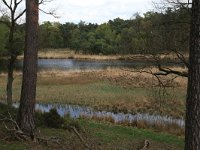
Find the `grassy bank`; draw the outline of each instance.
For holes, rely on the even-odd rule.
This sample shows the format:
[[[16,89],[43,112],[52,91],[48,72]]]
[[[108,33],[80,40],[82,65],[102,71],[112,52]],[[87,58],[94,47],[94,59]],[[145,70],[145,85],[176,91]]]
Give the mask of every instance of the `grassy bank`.
[[[184,142],[182,137],[178,137],[171,135],[153,132],[153,131],[134,128],[130,128],[121,126],[100,123],[98,122],[83,120],[78,120],[79,123],[84,126],[85,133],[84,134],[87,140],[85,141],[97,149],[131,149],[136,150],[142,148],[144,145],[144,141],[145,139],[149,140],[150,144],[150,150],[179,150],[183,149]],[[40,129],[42,136],[46,136],[61,137],[67,141],[63,144],[66,149],[84,149],[83,145],[76,136],[72,133],[68,131],[60,129],[54,129],[41,127]],[[47,147],[43,145],[33,143],[15,142],[8,142],[0,141],[0,149],[13,150],[35,149],[39,150],[46,149],[62,149],[56,145],[52,145],[51,147]]]

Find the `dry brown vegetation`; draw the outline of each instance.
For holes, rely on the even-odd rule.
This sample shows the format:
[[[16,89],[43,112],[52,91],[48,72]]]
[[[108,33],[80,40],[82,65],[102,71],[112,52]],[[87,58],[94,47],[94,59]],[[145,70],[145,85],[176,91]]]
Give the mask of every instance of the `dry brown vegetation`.
[[[124,87],[146,87],[157,86],[159,83],[157,79],[153,74],[147,73],[146,72],[150,70],[153,72],[158,72],[158,69],[154,68],[150,68],[141,70],[121,69],[115,69],[97,70],[77,71],[59,71],[55,70],[39,72],[39,76],[44,77],[55,77],[57,81],[52,81],[53,83],[57,82],[59,84],[73,84],[78,83],[82,84],[83,83],[94,82],[98,80],[110,81],[113,85],[114,84],[120,85]],[[169,76],[164,76],[160,77],[160,78],[163,83],[167,83],[169,84],[165,86],[185,87],[186,87],[187,83],[187,79],[183,77],[177,77],[173,75]],[[174,67],[174,69],[179,70],[185,70],[184,68],[180,68]],[[63,82],[62,80],[64,76],[65,77]]]
[[[39,51],[39,55],[38,53],[39,58],[52,59],[67,59],[65,58],[74,59],[95,60],[136,60],[147,59],[151,59],[153,58],[149,55],[150,56],[136,55],[104,55],[92,55],[80,53],[76,53],[72,50],[68,49],[58,49],[54,50],[48,49],[47,50],[43,50]]]
[[[160,87],[157,78],[148,73],[141,73],[135,70],[113,69],[109,69],[105,70],[101,70],[75,71],[67,72],[69,71],[55,71],[57,70],[38,72],[37,99],[38,102],[49,103],[65,103],[79,105],[84,105],[93,107],[99,110],[104,110],[116,112],[133,113],[143,112],[152,114],[153,113],[164,115],[168,115],[173,116],[179,118],[185,114],[185,102],[186,86],[187,82],[186,78],[180,78],[182,77],[174,78],[175,76],[167,76],[163,76],[161,80],[166,87]],[[14,88],[14,100],[18,100],[20,95],[21,81],[21,75],[20,71],[15,73]],[[1,99],[5,99],[6,74],[1,74],[0,77],[0,93]],[[155,71],[157,69],[151,69]],[[171,80],[172,77],[175,79]]]
[[[39,51],[38,56],[41,59],[75,59],[92,60],[154,60],[154,56],[149,54],[148,56],[147,54],[145,55],[138,54],[132,55],[134,54],[124,55],[118,55],[120,54],[114,55],[96,55],[84,54],[80,52],[76,54],[74,50],[66,49],[44,49]],[[166,59],[167,60],[176,60],[178,59],[176,54],[174,53],[168,53],[166,54],[160,54],[157,56],[156,57],[162,60]],[[188,54],[184,54],[185,57],[188,58]],[[22,59],[23,57],[22,55],[17,58]]]

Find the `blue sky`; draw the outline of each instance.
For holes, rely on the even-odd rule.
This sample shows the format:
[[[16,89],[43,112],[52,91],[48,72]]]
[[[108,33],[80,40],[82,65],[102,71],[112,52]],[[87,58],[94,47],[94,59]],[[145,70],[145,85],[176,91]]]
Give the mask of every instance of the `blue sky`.
[[[127,19],[131,18],[134,13],[138,12],[141,14],[154,9],[153,5],[152,0],[54,0],[54,1],[43,6],[41,6],[41,8],[47,11],[52,9],[56,9],[56,14],[60,17],[57,19],[51,16],[41,13],[40,14],[40,22],[47,21],[55,21],[63,23],[68,22],[72,22],[76,23],[80,22],[80,20],[84,21],[87,23],[91,22],[92,23],[98,23],[98,24],[106,22],[115,18],[119,17],[123,19]]]

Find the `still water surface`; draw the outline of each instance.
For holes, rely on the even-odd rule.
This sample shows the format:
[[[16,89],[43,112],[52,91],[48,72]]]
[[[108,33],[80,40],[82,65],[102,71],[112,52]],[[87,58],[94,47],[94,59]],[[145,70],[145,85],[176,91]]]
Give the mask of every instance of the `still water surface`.
[[[184,119],[177,119],[167,116],[153,115],[142,113],[144,114],[140,113],[134,114],[116,113],[105,111],[99,111],[92,109],[94,108],[88,107],[75,105],[61,104],[38,104],[40,103],[36,104],[36,110],[45,113],[43,112],[48,112],[51,110],[49,109],[55,108],[60,116],[62,116],[62,117],[68,114],[73,118],[78,118],[82,116],[85,116],[90,118],[94,117],[98,117],[102,118],[111,117],[116,123],[120,122],[124,122],[124,121],[132,123],[133,122],[141,121],[145,121],[150,125],[160,124],[161,125],[170,125],[174,124],[180,127],[180,128],[184,128],[185,124]],[[16,108],[19,107],[19,103],[15,103],[12,105]]]
[[[41,70],[50,70],[54,69],[59,70],[82,70],[95,69],[99,69],[116,68],[136,68],[148,66],[153,65],[153,62],[137,61],[102,61],[88,60],[84,60],[66,59],[39,59],[38,62],[38,69]],[[16,66],[17,69],[21,69],[22,67],[23,62],[21,61],[17,61]]]
[[[154,61],[141,60],[129,61],[124,60],[120,61],[119,60],[105,61],[86,60],[66,59],[39,59],[38,62],[38,69],[39,71],[48,70],[63,70],[67,71],[72,70],[93,70],[98,69],[117,68],[133,68],[137,69],[156,65]],[[6,71],[7,66],[7,62],[4,60],[0,60],[0,72],[5,71]],[[22,70],[23,62],[23,60],[17,60],[15,66],[15,70]],[[179,63],[169,62],[162,62],[163,65],[172,66],[181,66],[183,65]]]

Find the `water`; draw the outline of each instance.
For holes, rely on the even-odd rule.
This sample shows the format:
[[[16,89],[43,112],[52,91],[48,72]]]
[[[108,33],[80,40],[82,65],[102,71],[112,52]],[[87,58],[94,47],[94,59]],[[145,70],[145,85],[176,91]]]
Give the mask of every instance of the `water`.
[[[90,118],[95,117],[99,117],[103,118],[110,117],[117,123],[120,122],[127,121],[130,123],[137,121],[144,121],[148,123],[150,125],[158,124],[165,125],[169,125],[174,124],[182,128],[184,128],[185,124],[184,119],[175,119],[171,117],[167,116],[163,116],[146,114],[145,113],[143,114],[140,113],[136,114],[132,114],[116,113],[104,111],[97,111],[92,108],[75,105],[61,104],[36,104],[36,111],[44,112],[48,112],[51,110],[49,109],[55,108],[60,116],[62,116],[62,117],[68,114],[73,118],[78,118],[82,116],[85,116]],[[19,103],[15,103],[12,105],[16,108],[19,107]]]
[[[144,61],[116,61],[104,61],[86,60],[67,59],[39,59],[38,62],[38,69],[41,70],[50,70],[54,69],[59,70],[80,70],[97,69],[116,68],[131,68],[146,67],[154,64],[152,63],[154,62],[148,63]],[[16,69],[20,70],[22,68],[23,62],[22,60],[16,62]]]
[[[155,66],[155,61],[140,60],[130,61],[123,60],[121,61],[117,60],[107,61],[103,60],[99,61],[91,60],[85,60],[67,59],[39,59],[38,62],[38,69],[39,71],[46,70],[66,70],[64,71],[73,70],[93,70],[98,69],[117,68],[133,68],[138,69],[153,66]],[[5,71],[6,71],[7,67],[7,61],[5,60],[0,60],[0,72]],[[22,70],[23,62],[23,60],[17,60],[15,66],[15,70]],[[163,65],[172,66],[183,66],[182,64],[173,62],[167,62],[166,61],[162,62]]]

